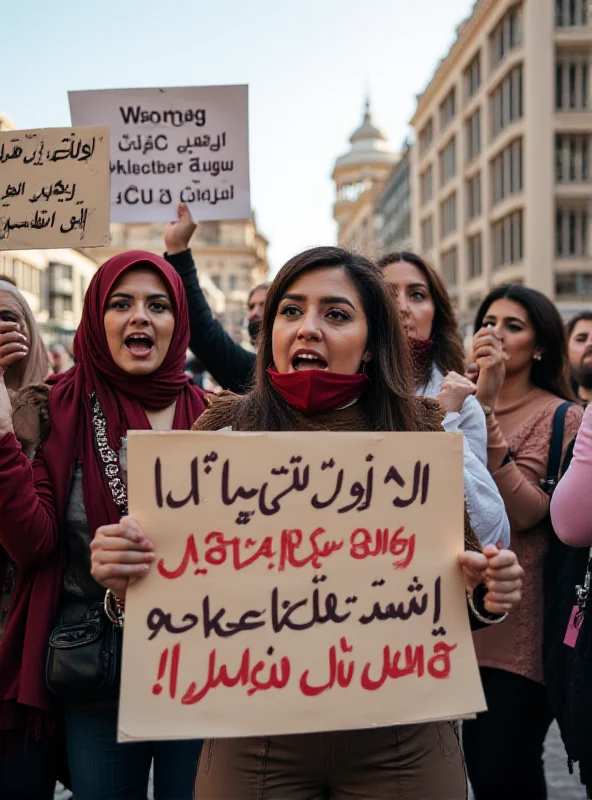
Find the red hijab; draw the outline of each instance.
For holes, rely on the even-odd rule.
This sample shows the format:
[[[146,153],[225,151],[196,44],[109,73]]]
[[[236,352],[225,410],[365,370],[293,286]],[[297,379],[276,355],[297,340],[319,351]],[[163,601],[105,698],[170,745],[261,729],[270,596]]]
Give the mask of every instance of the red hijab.
[[[82,461],[85,506],[91,534],[101,525],[119,522],[120,513],[113,499],[105,476],[104,467],[96,450],[91,419],[91,395],[95,392],[107,424],[107,436],[110,447],[117,455],[128,430],[151,430],[150,424],[144,408],[151,410],[163,409],[177,401],[173,426],[174,430],[188,430],[205,408],[204,393],[192,385],[184,372],[185,357],[189,339],[189,323],[184,287],[176,271],[163,258],[144,251],[131,251],[113,257],[100,267],[90,284],[85,297],[82,319],[74,340],[74,357],[76,364],[55,383],[50,395],[50,416],[53,428],[43,451],[53,486],[58,520],[63,520],[69,488],[72,465],[75,459]],[[153,268],[167,286],[175,319],[175,327],[167,355],[159,368],[151,375],[130,375],[115,364],[109,350],[104,325],[104,315],[106,304],[115,284],[127,269],[141,266]]]
[[[62,525],[70,486],[72,466],[76,458],[83,462],[83,484],[85,505],[91,535],[99,526],[119,521],[120,513],[112,498],[99,457],[95,450],[91,420],[90,396],[95,391],[105,418],[110,447],[118,454],[121,439],[129,429],[150,429],[144,408],[162,409],[177,401],[173,428],[187,431],[204,409],[204,393],[190,384],[183,370],[189,332],[185,294],[181,280],[171,266],[162,258],[137,250],[114,257],[101,267],[92,280],[85,298],[82,321],[77,333],[74,346],[76,366],[50,381],[54,384],[50,395],[51,433],[43,449],[43,457],[33,463],[33,477],[45,483],[49,475],[58,525]],[[0,662],[0,734],[26,723],[36,736],[52,728],[50,702],[45,689],[43,670],[49,632],[54,622],[60,599],[64,550],[62,536],[62,549],[52,553],[47,560],[35,567],[18,569],[11,612],[1,642],[3,656]],[[175,327],[169,349],[163,363],[151,376],[132,376],[117,367],[110,356],[103,321],[106,302],[115,283],[128,268],[142,265],[156,270],[168,289],[175,317]]]

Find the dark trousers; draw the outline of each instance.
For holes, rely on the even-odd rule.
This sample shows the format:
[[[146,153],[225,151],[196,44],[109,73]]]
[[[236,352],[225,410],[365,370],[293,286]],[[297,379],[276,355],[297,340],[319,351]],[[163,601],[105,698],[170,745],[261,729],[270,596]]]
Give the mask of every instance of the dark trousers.
[[[66,730],[72,787],[76,800],[146,800],[150,768],[154,759],[154,800],[192,800],[198,760],[202,745],[202,740],[159,742],[146,742],[118,744],[116,740],[117,710],[99,711],[84,711],[77,709],[68,709],[66,713]]]
[[[456,723],[442,722],[414,725],[327,733],[207,740],[202,753],[196,784],[194,800],[466,800],[467,786]]]
[[[7,738],[0,751],[0,797],[4,800],[52,800],[54,795],[57,766],[57,737],[48,737],[36,742],[32,736],[26,737],[24,733],[14,733]]]
[[[545,800],[547,795],[543,758],[544,742],[553,718],[544,686],[522,676],[498,669],[482,668],[481,675],[488,711],[478,715],[476,719],[463,722],[463,744],[468,775],[471,782],[476,800]]]

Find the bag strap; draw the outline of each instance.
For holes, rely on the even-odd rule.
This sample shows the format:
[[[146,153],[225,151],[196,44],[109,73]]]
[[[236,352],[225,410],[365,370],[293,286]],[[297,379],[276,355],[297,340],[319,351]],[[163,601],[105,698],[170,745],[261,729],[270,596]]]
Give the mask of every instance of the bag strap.
[[[547,477],[541,480],[540,485],[543,490],[551,494],[558,483],[560,473],[566,415],[568,410],[574,403],[569,401],[565,401],[556,408],[553,419],[552,430],[548,458],[547,473]]]

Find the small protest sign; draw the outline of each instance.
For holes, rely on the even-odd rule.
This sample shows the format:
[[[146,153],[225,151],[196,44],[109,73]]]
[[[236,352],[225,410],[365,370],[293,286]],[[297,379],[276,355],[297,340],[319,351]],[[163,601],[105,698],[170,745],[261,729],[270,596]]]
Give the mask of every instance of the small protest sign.
[[[251,216],[249,173],[248,122],[248,86],[215,86],[207,87],[82,91],[69,93],[72,124],[104,124],[109,126],[111,137],[111,217],[113,222],[165,222],[175,218],[177,203],[187,203],[196,220],[246,219]]]
[[[468,618],[465,593],[457,557],[464,548],[462,435],[440,433],[184,433],[130,432],[128,462],[130,512],[154,544],[156,559],[148,576],[128,588],[119,720],[119,740],[247,736],[361,728],[465,717],[485,708]]]
[[[90,127],[17,130],[0,132],[0,250],[75,247],[100,247],[109,244],[109,136],[107,127]]]

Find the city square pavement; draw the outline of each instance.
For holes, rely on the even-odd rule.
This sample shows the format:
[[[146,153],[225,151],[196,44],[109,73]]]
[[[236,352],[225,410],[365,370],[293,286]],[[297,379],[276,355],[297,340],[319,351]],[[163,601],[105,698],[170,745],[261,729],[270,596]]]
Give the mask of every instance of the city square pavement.
[[[565,752],[556,727],[554,725],[547,740],[545,758],[547,780],[549,789],[549,800],[585,800],[585,792],[578,779],[577,774],[569,775]],[[67,800],[72,797],[68,791],[56,791],[55,800]],[[150,792],[148,800],[153,800]]]

